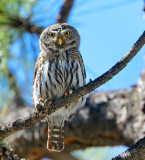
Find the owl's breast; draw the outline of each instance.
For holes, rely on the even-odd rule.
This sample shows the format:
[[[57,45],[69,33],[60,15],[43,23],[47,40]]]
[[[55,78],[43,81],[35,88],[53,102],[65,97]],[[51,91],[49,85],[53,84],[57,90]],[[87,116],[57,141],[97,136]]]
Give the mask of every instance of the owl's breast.
[[[80,65],[77,61],[69,60],[58,60],[60,61],[48,62],[50,61],[45,62],[41,72],[42,72],[41,81],[42,79],[42,98],[46,99],[47,98],[53,99],[62,97],[64,94],[64,92],[69,90],[70,89],[75,89],[81,86],[83,86],[83,77]]]

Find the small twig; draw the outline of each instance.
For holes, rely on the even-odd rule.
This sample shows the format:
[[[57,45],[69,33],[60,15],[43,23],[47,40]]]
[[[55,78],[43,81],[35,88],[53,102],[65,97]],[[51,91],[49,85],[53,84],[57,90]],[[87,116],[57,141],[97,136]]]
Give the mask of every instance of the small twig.
[[[112,159],[113,160],[144,160],[145,158],[145,137],[141,139],[135,144],[131,147],[125,152],[118,156]]]
[[[64,0],[64,2],[62,6],[59,14],[58,14],[56,23],[66,23],[69,15],[74,3],[74,0]]]
[[[23,119],[19,119],[10,124],[7,125],[2,127],[2,128],[0,131],[0,140],[2,140],[4,138],[17,131],[19,131],[25,128],[28,128],[37,123],[47,115],[49,115],[57,110],[62,107],[65,106],[70,103],[81,97],[99,87],[111,79],[123,69],[133,58],[139,51],[143,46],[145,43],[145,30],[144,32],[141,36],[133,46],[122,59],[118,62],[109,70],[102,75],[91,82],[82,87],[81,87],[68,97],[61,98],[55,101],[48,107],[48,102],[49,104],[50,100],[46,100],[44,104],[44,108],[42,108],[41,112],[35,112],[29,116]]]

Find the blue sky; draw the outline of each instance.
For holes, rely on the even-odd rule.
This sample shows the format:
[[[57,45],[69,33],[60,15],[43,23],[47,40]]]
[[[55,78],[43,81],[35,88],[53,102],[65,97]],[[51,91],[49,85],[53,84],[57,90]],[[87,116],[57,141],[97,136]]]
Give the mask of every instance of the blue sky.
[[[89,78],[93,79],[98,76],[102,74],[115,64],[117,61],[121,59],[124,55],[132,46],[143,32],[144,30],[145,22],[143,19],[143,10],[142,12],[143,4],[143,0],[110,0],[108,1],[104,0],[98,1],[100,0],[91,0],[86,2],[80,6],[79,3],[73,8],[71,15],[68,22],[77,28],[81,36],[81,43],[80,50],[82,54],[86,68],[87,74],[87,82]],[[133,84],[137,83],[139,76],[141,73],[144,66],[144,62],[143,58],[144,54],[144,47],[133,60],[133,61],[129,63],[127,67],[111,80],[99,88],[102,90],[115,90],[125,88],[129,88]]]

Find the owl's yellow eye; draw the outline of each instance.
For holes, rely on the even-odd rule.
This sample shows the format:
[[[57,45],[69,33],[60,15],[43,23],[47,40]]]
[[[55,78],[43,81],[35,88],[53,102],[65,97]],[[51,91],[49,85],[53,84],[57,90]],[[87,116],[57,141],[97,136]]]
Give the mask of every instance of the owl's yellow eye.
[[[66,35],[64,36],[69,36],[70,34],[69,30],[68,32],[67,30],[64,34]]]
[[[49,36],[53,38],[55,35],[54,33],[50,33]]]

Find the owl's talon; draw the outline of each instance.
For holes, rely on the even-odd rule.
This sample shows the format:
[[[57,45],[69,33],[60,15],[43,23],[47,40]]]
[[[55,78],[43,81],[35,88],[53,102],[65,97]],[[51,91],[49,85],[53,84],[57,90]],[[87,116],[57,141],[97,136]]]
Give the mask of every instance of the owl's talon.
[[[73,92],[74,91],[70,89],[69,91],[69,95],[71,95]]]
[[[52,100],[50,99],[46,99],[44,102],[46,105],[47,106],[49,107],[52,103]]]
[[[64,94],[64,96],[68,96],[72,94],[73,92],[73,90],[71,88],[69,91],[65,91]]]
[[[41,99],[40,97],[39,102],[44,104],[44,100],[45,101],[42,97]]]
[[[71,88],[68,92],[66,91],[65,90],[64,95],[65,97],[70,95],[74,92],[73,91]],[[75,102],[78,102],[79,100],[80,99],[76,99]],[[67,104],[67,106],[70,106],[70,104]]]
[[[69,95],[70,94],[66,91],[65,90],[64,95],[65,97]]]

